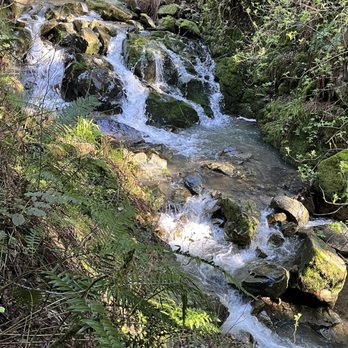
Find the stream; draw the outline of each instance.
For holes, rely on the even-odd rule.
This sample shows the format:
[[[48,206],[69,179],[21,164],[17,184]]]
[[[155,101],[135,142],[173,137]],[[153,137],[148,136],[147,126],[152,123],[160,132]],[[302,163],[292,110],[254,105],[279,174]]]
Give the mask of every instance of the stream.
[[[150,83],[146,83],[127,66],[124,55],[124,46],[130,29],[127,25],[104,22],[113,27],[117,33],[110,41],[106,58],[121,81],[123,86],[122,112],[106,117],[126,125],[140,132],[145,142],[154,146],[163,145],[171,154],[168,159],[168,167],[172,176],[188,173],[199,172],[203,179],[204,189],[200,195],[189,197],[185,204],[172,208],[171,204],[160,216],[159,225],[163,233],[163,239],[174,249],[204,259],[232,275],[247,263],[257,259],[257,250],[260,249],[268,254],[266,259],[283,265],[290,260],[299,246],[296,237],[288,238],[280,248],[267,244],[270,234],[280,232],[276,229],[268,226],[266,217],[269,212],[267,207],[272,197],[281,192],[285,192],[297,182],[295,170],[287,165],[271,147],[263,142],[255,122],[223,114],[221,107],[223,100],[219,85],[214,76],[215,65],[207,47],[201,42],[188,42],[190,53],[200,50],[190,70],[185,63],[185,59],[162,43],[158,44],[160,48],[155,54],[156,79]],[[195,277],[204,291],[217,297],[223,305],[227,307],[229,315],[221,328],[224,333],[231,333],[237,337],[250,333],[256,343],[256,347],[265,348],[296,347],[330,347],[318,335],[305,331],[299,332],[296,344],[292,341],[293,326],[288,326],[279,330],[272,330],[260,321],[252,314],[253,308],[249,300],[238,291],[229,285],[222,272],[207,263],[187,262],[186,256],[180,256],[184,269]],[[62,99],[59,89],[62,83],[67,53],[64,49],[40,38],[41,27],[45,22],[45,8],[38,12],[34,9],[20,17],[31,35],[32,44],[26,58],[26,65],[22,79],[28,94],[28,108],[44,108],[58,112],[69,104]],[[250,247],[242,250],[232,243],[225,241],[223,230],[214,220],[213,215],[217,202],[211,191],[225,192],[228,196],[241,199],[250,199],[256,202],[261,211],[261,221]],[[146,103],[150,89],[188,104],[197,112],[200,122],[184,130],[171,131],[147,124]],[[189,99],[175,86],[168,84],[164,76],[163,51],[167,55],[176,69],[180,83],[186,83],[192,79],[197,79],[206,85],[209,92],[209,105],[214,117],[208,116],[202,106]],[[222,152],[227,148],[234,153],[246,155],[236,165],[241,174],[236,178],[201,169],[201,164],[210,161],[220,160]],[[95,20],[103,22],[98,14],[91,12],[77,18],[89,21]],[[107,123],[100,122],[103,130],[107,132]],[[140,33],[145,36],[151,35],[145,31]]]

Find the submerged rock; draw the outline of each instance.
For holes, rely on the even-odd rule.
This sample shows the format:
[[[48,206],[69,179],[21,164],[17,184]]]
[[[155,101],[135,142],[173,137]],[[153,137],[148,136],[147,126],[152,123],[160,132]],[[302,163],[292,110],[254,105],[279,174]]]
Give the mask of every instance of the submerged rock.
[[[307,224],[309,220],[309,212],[302,203],[296,200],[286,196],[278,196],[274,197],[271,203],[271,207],[274,209],[276,213],[280,212],[284,212],[287,216],[289,221],[295,221],[298,225],[303,226]]]
[[[203,164],[203,168],[204,167],[213,171],[232,177],[239,176],[240,174],[240,172],[231,164],[226,162],[222,162],[214,161],[212,162],[208,162]]]
[[[61,88],[62,96],[66,101],[71,101],[75,100],[79,97],[94,96],[102,103],[98,109],[98,110],[103,111],[116,112],[120,112],[121,99],[123,96],[123,89],[120,80],[116,74],[112,69],[112,66],[104,58],[90,57],[86,55],[78,54],[75,61],[68,63],[64,75]]]
[[[327,303],[330,305],[334,305],[340,292],[343,288],[347,273],[345,262],[337,255],[334,249],[333,249],[313,234],[306,231],[304,233],[304,242],[300,252],[301,258],[299,268],[297,286],[302,291],[313,295],[319,300]]]
[[[240,203],[235,201],[230,198],[226,198],[221,200],[221,207],[223,215],[226,219],[226,222],[224,228],[225,239],[234,243],[242,247],[248,246],[253,238],[256,232],[257,225],[259,224],[259,213],[257,209],[252,202],[246,202]]]
[[[274,299],[278,298],[285,293],[288,287],[289,277],[289,272],[285,268],[273,263],[262,261],[255,261],[236,271],[233,276],[240,285],[247,291],[256,296],[260,295],[261,296],[270,297]]]
[[[176,16],[180,10],[180,6],[177,4],[167,4],[169,5],[164,5],[160,7],[158,11],[158,15],[159,17],[170,16]]]
[[[168,127],[174,129],[191,127],[191,126],[199,121],[198,113],[188,104],[184,102],[167,95],[150,92],[149,96],[146,103],[146,111],[149,117],[147,123],[159,127]]]

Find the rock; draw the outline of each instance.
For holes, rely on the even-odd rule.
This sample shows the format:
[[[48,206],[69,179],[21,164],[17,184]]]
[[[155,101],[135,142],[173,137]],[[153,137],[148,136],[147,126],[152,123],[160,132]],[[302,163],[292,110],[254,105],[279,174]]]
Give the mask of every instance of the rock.
[[[205,112],[208,117],[214,117],[213,112],[210,106],[209,91],[209,86],[206,82],[205,85],[201,80],[195,79],[191,79],[191,80],[181,86],[180,88],[186,98],[193,101],[197,104],[201,105],[203,108]]]
[[[285,241],[285,240],[281,233],[272,233],[269,238],[267,243],[275,247],[279,247],[283,245]]]
[[[158,12],[158,16],[160,17],[171,16],[175,17],[179,12],[180,10],[180,6],[177,4],[167,4],[169,5],[164,5],[159,8]]]
[[[44,22],[41,27],[41,37],[43,38],[47,38],[49,34],[58,24],[57,20],[53,19]]]
[[[99,53],[103,55],[106,55],[108,51],[108,47],[110,42],[110,36],[108,32],[105,28],[97,26],[92,30],[98,35],[98,36],[101,46],[99,50]]]
[[[142,13],[140,15],[140,21],[144,24],[146,24],[144,25],[153,29],[156,29],[156,25],[152,19],[152,18],[147,15],[148,14]]]
[[[180,34],[185,35],[200,36],[200,32],[199,28],[195,22],[185,19],[180,19],[176,21],[176,26],[178,27]]]
[[[334,249],[327,245],[315,235],[307,232],[304,236],[305,239],[302,247],[300,253],[301,258],[299,268],[297,287],[303,292],[314,295],[319,300],[325,302],[332,306],[334,305],[340,292],[343,288],[347,273],[345,262],[337,255]]]
[[[110,134],[116,142],[118,147],[121,144],[125,144],[128,146],[132,146],[140,144],[144,142],[143,137],[141,132],[127,125],[118,122],[112,119],[108,118],[109,119],[102,119],[96,120],[96,122],[104,134]]]
[[[231,146],[230,146],[226,148],[225,148],[220,155],[221,156],[226,157],[230,159],[238,161],[238,164],[241,164],[251,159],[252,158],[252,154],[250,153],[242,153],[237,151],[237,149]]]
[[[203,166],[204,167],[213,171],[218,172],[231,177],[239,176],[241,174],[240,173],[232,164],[225,162],[219,162],[216,161],[212,162],[204,163]]]
[[[293,236],[298,232],[299,228],[299,227],[296,223],[292,222],[288,222],[286,221],[281,224],[281,230],[284,235],[284,236],[288,237],[292,237]]]
[[[71,34],[62,39],[61,43],[60,41],[60,46],[68,48],[68,50],[74,54],[79,53],[85,53],[87,49],[88,45],[87,41],[82,37],[79,35],[75,34]]]
[[[268,257],[268,255],[258,247],[257,247],[255,251],[256,252],[256,256],[259,258],[264,259]]]
[[[190,174],[184,177],[184,183],[191,193],[195,195],[199,195],[202,191],[203,190],[202,179],[200,175],[196,174]]]
[[[133,25],[131,26],[134,26],[137,31],[143,31],[145,29],[143,25],[137,21],[133,20],[129,20],[128,19],[127,24]]]
[[[348,202],[348,184],[347,180],[348,174],[348,149],[345,149],[330,157],[320,162],[317,169],[317,190],[320,196],[324,193],[326,201],[347,204]],[[336,212],[335,217],[343,221],[348,220],[348,206],[343,206],[339,209],[339,205],[332,205],[328,204],[327,208],[327,212]]]
[[[167,170],[167,162],[166,160],[161,158],[156,154],[152,154],[149,156],[142,152],[136,154],[132,157],[132,161],[140,165],[142,169],[146,172],[146,175],[150,177],[155,176],[163,175]]]
[[[176,31],[176,22],[175,18],[174,18],[170,16],[165,16],[167,17],[163,17],[159,22],[159,26],[165,30],[175,33]]]
[[[75,19],[73,22],[75,29],[77,32],[81,32],[82,29],[87,28],[89,27],[90,23],[91,22],[86,19]]]
[[[282,223],[286,221],[287,219],[287,217],[285,213],[275,213],[267,216],[267,221],[269,225],[271,225],[279,222]]]
[[[284,268],[276,264],[264,261],[255,261],[248,264],[241,269],[238,269],[233,275],[238,284],[247,291],[253,295],[260,296],[270,297],[274,299],[278,298],[286,292],[290,276],[288,271]]]
[[[109,3],[110,2],[100,1],[95,1],[91,0],[86,2],[89,4],[90,9],[91,9],[97,12],[101,15],[102,19],[110,21],[125,21],[130,20],[136,17],[136,15],[131,11],[122,6]]]
[[[157,127],[168,127],[172,129],[187,128],[198,122],[199,118],[197,112],[189,105],[170,96],[166,95],[161,95],[154,92],[150,92],[149,96],[146,103],[146,111],[148,115],[148,119],[147,124],[153,125]]]
[[[88,13],[88,8],[85,3],[79,2],[69,2],[71,3],[66,3],[61,5],[53,6],[51,5],[49,9],[47,10],[45,14],[45,18],[48,20],[53,19],[55,19],[59,21],[67,21],[70,16],[72,15],[77,16],[81,16],[84,14]]]
[[[86,53],[91,55],[96,54],[98,54],[100,49],[102,46],[101,41],[100,43],[98,35],[89,28],[85,28],[81,30],[81,37],[87,41],[88,45],[86,51]]]
[[[71,101],[75,100],[79,97],[94,96],[102,103],[98,108],[99,111],[107,111],[115,113],[120,111],[121,100],[123,96],[123,90],[122,85],[116,73],[112,70],[112,66],[105,59],[78,54],[75,61],[67,63],[62,83],[61,93],[63,98],[67,101]]]
[[[309,220],[309,213],[302,203],[296,200],[286,196],[278,196],[274,197],[271,203],[271,207],[277,212],[284,212],[287,216],[289,221],[296,222],[298,225],[303,226],[307,224]]]
[[[221,200],[221,207],[223,216],[226,218],[226,222],[224,228],[225,239],[234,243],[241,247],[245,247],[249,245],[254,236],[256,232],[257,225],[259,224],[259,214],[257,210],[253,204],[249,202],[238,203],[230,198],[225,198]]]
[[[340,222],[334,222],[326,225],[321,226],[317,226],[313,228],[315,234],[327,244],[337,251],[341,255],[348,258],[348,227],[344,223]]]
[[[57,21],[53,19],[53,20],[47,22],[42,26],[41,31],[41,38],[46,39],[55,44],[60,44],[65,37],[70,34],[76,34],[74,29],[74,25],[71,23],[57,23]]]

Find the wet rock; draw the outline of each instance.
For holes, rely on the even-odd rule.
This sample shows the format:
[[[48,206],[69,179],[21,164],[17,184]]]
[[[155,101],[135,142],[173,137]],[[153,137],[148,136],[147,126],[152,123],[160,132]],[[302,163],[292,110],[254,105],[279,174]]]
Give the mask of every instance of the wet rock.
[[[180,6],[177,4],[167,4],[169,5],[164,5],[159,8],[158,12],[158,16],[160,17],[171,16],[175,17],[179,12],[180,10]]]
[[[312,233],[305,232],[301,235],[305,238],[300,252],[301,260],[300,259],[297,287],[303,292],[314,295],[319,300],[325,302],[332,306],[334,305],[340,292],[343,288],[347,273],[345,262],[337,255],[334,249],[333,249]]]
[[[320,203],[319,211],[323,213],[330,213],[335,212],[334,217],[343,221],[348,220],[348,205],[343,205],[348,203],[347,195],[348,189],[348,184],[347,180],[348,174],[348,149],[345,149],[319,163],[317,174],[318,179],[316,184],[319,197],[325,195],[325,200],[323,199]],[[340,207],[326,202],[334,202],[344,204]]]
[[[200,175],[196,174],[190,174],[184,177],[184,183],[185,185],[189,190],[192,194],[199,195],[202,191],[203,190],[202,179]]]
[[[72,16],[70,15],[78,16],[82,16],[82,15],[87,13],[88,11],[88,7],[84,4],[81,2],[69,2],[71,3],[66,3],[59,6],[52,6],[52,4],[48,10],[47,10],[45,14],[45,18],[48,20],[55,19],[59,21],[66,21]]]
[[[251,159],[252,158],[252,154],[250,153],[244,153],[237,151],[237,149],[232,146],[228,146],[221,152],[220,156],[229,158],[230,159],[238,161],[238,163],[242,164],[243,163]]]
[[[128,20],[127,23],[128,24],[132,25],[136,30],[137,31],[141,31],[145,30],[144,26],[140,23],[138,21],[132,20]]]
[[[108,47],[110,42],[110,37],[109,33],[105,28],[98,26],[96,26],[93,30],[97,35],[100,43],[101,45],[100,44],[99,54],[104,55],[106,55],[108,51]]]
[[[303,226],[307,224],[309,220],[309,213],[302,203],[296,200],[286,196],[278,196],[274,197],[271,203],[271,207],[277,212],[284,212],[287,216],[289,221],[296,222],[298,225]]]
[[[262,261],[255,261],[236,271],[234,275],[237,282],[247,291],[256,296],[261,296],[270,297],[274,299],[279,298],[287,290],[289,279],[289,272],[285,268],[273,263]]]
[[[326,225],[313,227],[313,229],[316,235],[326,243],[334,249],[341,255],[348,258],[348,227],[344,223],[340,222],[334,222]]]
[[[269,225],[270,225],[280,222],[278,223],[282,223],[286,221],[287,219],[287,217],[285,213],[274,213],[276,214],[271,214],[267,216],[267,221]]]
[[[77,32],[81,32],[82,29],[87,28],[89,27],[90,23],[91,22],[86,19],[75,19],[73,22],[75,29]]]
[[[68,63],[63,78],[61,91],[62,93],[62,97],[67,101],[73,101],[79,97],[94,96],[102,103],[97,109],[101,111],[120,112],[121,100],[123,96],[123,90],[122,85],[116,73],[112,70],[112,66],[105,59],[78,54],[75,61]]]
[[[203,164],[203,167],[222,174],[232,177],[238,176],[241,174],[240,173],[232,164],[225,162],[219,162],[216,161],[212,162],[208,162]]]
[[[167,95],[161,95],[154,92],[150,92],[149,96],[146,102],[146,111],[149,117],[147,123],[148,124],[158,127],[167,127],[172,129],[185,128],[191,127],[191,126],[199,121],[198,113],[188,104],[184,102]]]
[[[256,229],[259,222],[259,213],[257,209],[252,202],[246,202],[240,203],[235,201],[230,198],[226,198],[221,200],[221,207],[223,216],[226,218],[226,222],[224,228],[225,239],[232,242],[237,244],[238,246],[245,247],[249,245],[256,232]]]
[[[197,24],[192,21],[185,19],[180,19],[176,21],[176,25],[178,28],[181,35],[198,36],[200,36],[200,30]]]
[[[275,247],[279,247],[283,245],[285,241],[285,240],[281,233],[272,233],[269,238],[267,243]]]
[[[193,101],[197,104],[202,106],[205,112],[208,117],[213,117],[213,112],[210,106],[209,91],[209,86],[206,82],[205,84],[201,81],[197,79],[192,79],[186,83],[182,84],[180,88],[186,98]]]
[[[79,53],[85,53],[87,49],[88,45],[87,41],[81,36],[76,34],[71,34],[62,39],[60,46],[67,48],[70,52],[74,54]]]
[[[98,54],[100,49],[102,45],[97,34],[91,29],[89,28],[85,28],[81,30],[81,37],[87,41],[88,45],[86,51],[86,53],[91,55],[96,54]]]
[[[41,29],[41,37],[43,38],[47,38],[49,34],[58,24],[57,20],[53,19],[52,20],[46,21],[42,24]]]
[[[110,4],[112,3],[101,1],[88,1],[88,6],[89,4],[90,9],[95,11],[101,15],[102,19],[110,21],[125,21],[130,20],[136,17],[135,13],[131,11],[120,5]]]
[[[284,235],[284,236],[288,237],[292,237],[293,236],[298,232],[299,228],[299,227],[296,223],[292,222],[288,222],[286,221],[281,224],[281,230]]]
[[[55,44],[61,44],[62,40],[67,36],[70,34],[75,34],[74,24],[70,23],[59,23],[55,20],[50,20],[52,21],[47,22],[42,26],[41,31],[41,38],[46,39]]]
[[[151,17],[144,13],[141,13],[140,16],[140,21],[146,26],[153,29],[156,29],[156,25],[152,19]]]
[[[141,132],[127,125],[118,122],[112,119],[101,119],[95,121],[99,126],[104,134],[110,134],[113,138],[117,145],[124,144],[128,146],[133,146],[138,145],[144,142]]]
[[[264,259],[268,257],[268,255],[258,247],[257,247],[255,251],[256,251],[256,256],[259,258]]]

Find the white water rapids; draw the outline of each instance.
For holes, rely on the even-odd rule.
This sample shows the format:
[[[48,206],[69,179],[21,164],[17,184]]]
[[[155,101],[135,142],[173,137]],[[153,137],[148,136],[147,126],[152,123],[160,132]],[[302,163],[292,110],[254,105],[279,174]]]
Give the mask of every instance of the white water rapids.
[[[164,144],[181,155],[203,157],[211,153],[213,145],[218,143],[222,147],[230,142],[232,128],[238,128],[231,119],[222,113],[220,106],[222,98],[219,85],[215,80],[214,73],[215,65],[206,47],[202,46],[205,59],[196,58],[194,66],[195,72],[188,72],[183,61],[179,55],[163,45],[160,47],[167,53],[176,69],[181,82],[187,82],[194,78],[208,84],[210,92],[209,101],[214,117],[208,118],[201,106],[185,98],[178,89],[168,87],[163,77],[163,64],[160,52],[154,54],[156,65],[156,80],[151,87],[172,97],[190,104],[198,112],[200,124],[190,129],[175,133],[162,129],[147,125],[146,105],[149,89],[127,66],[124,59],[123,46],[127,36],[127,28],[117,27],[117,35],[110,40],[107,59],[122,82],[125,96],[122,105],[122,114],[112,116],[118,122],[125,124],[141,132],[146,141],[153,144]],[[179,212],[168,212],[161,215],[160,226],[166,233],[165,239],[174,250],[180,250],[210,261],[231,274],[251,260],[256,259],[256,248],[260,248],[268,254],[268,260],[276,260],[285,259],[292,251],[296,243],[291,240],[287,241],[282,248],[275,249],[266,243],[271,232],[276,232],[268,228],[264,214],[256,236],[250,248],[242,250],[224,240],[222,229],[213,224],[212,215],[216,202],[208,193],[197,197],[189,198],[186,203]],[[50,110],[60,110],[68,104],[62,100],[59,89],[61,85],[64,73],[65,51],[41,40],[40,29],[45,20],[43,11],[36,15],[26,14],[22,18],[31,34],[32,45],[27,55],[27,68],[22,79],[28,91],[28,99],[30,104]],[[232,289],[218,272],[210,266],[204,264],[193,269],[186,265],[187,270],[198,276],[209,292],[214,292],[228,309],[230,314],[222,327],[223,332],[238,335],[241,331],[249,332],[254,338],[259,348],[298,347],[288,340],[280,338],[252,315],[252,307],[237,290]],[[251,137],[245,146],[256,147]],[[84,16],[85,19],[98,19],[97,15]],[[247,134],[241,128],[241,138]]]

